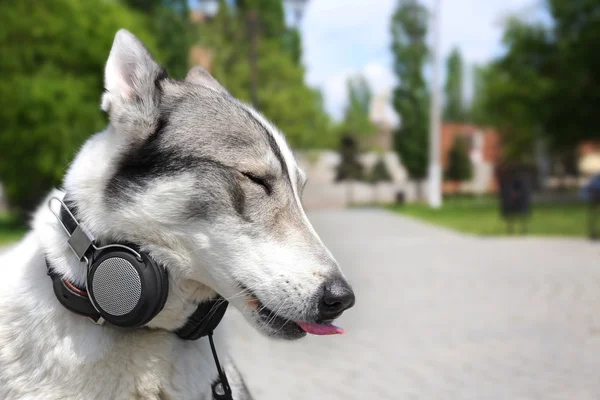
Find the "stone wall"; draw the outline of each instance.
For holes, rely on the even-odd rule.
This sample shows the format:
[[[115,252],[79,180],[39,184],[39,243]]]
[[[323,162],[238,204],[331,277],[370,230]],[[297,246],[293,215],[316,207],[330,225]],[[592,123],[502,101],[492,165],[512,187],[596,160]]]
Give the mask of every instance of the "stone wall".
[[[380,155],[374,152],[365,153],[361,155],[359,159],[366,171],[370,170],[381,155],[392,178],[392,182],[373,185],[362,182],[335,182],[336,168],[340,161],[340,155],[333,151],[297,151],[295,155],[300,166],[307,174],[308,180],[303,197],[303,202],[306,208],[338,208],[345,207],[349,200],[355,205],[379,203],[386,204],[395,202],[397,193],[402,192],[406,202],[413,202],[417,200],[419,191],[418,184],[408,179],[408,175],[395,152],[386,152]],[[466,193],[480,194],[489,192],[490,184],[493,180],[493,165],[488,162],[481,161],[473,164],[473,180],[460,185],[459,192]],[[427,184],[424,180],[421,186],[421,197],[425,198],[427,191]]]
[[[406,171],[400,163],[396,154],[392,152],[381,154],[393,180],[389,183],[381,183],[377,185],[372,185],[362,182],[335,182],[336,168],[340,161],[339,154],[333,151],[311,151],[307,152],[296,152],[296,158],[301,168],[306,172],[309,179],[304,192],[303,201],[306,208],[337,208],[346,206],[350,198],[353,204],[390,203],[395,200],[396,193],[404,189],[407,179]],[[373,153],[366,153],[360,156],[360,161],[364,166],[366,171],[370,170],[377,160],[379,154]]]

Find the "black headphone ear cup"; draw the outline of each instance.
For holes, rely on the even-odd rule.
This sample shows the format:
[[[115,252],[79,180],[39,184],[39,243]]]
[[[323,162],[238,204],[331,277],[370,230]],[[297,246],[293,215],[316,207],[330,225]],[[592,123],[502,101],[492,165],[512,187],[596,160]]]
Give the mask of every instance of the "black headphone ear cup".
[[[147,260],[146,263],[151,263],[152,265],[148,272],[153,272],[155,276],[154,283],[155,281],[155,287],[150,291],[147,292],[153,296],[152,306],[148,305],[149,311],[148,316],[144,322],[139,325],[147,324],[149,322],[163,309],[167,299],[169,291],[168,274],[166,270],[162,265],[157,263],[143,252],[141,254]]]
[[[97,310],[106,321],[116,326],[132,328],[144,325],[154,318],[163,308],[168,296],[168,278],[166,270],[143,252],[138,252],[142,259],[140,260],[135,253],[124,248],[115,246],[104,249],[94,255],[87,276],[87,288],[90,299]]]

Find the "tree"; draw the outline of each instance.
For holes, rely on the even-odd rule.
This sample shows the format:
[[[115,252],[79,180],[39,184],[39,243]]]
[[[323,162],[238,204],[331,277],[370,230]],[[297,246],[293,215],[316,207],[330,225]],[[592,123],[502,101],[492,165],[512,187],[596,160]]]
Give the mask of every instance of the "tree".
[[[243,101],[256,103],[261,111],[283,131],[291,145],[298,148],[335,147],[337,143],[332,133],[331,122],[324,110],[321,93],[307,86],[304,79],[305,70],[300,62],[301,36],[296,32],[295,37],[286,27],[280,0],[271,0],[264,2],[253,0],[230,2],[220,0],[218,11],[214,18],[202,27],[200,37],[204,46],[214,49],[215,56],[211,73],[233,95]],[[250,22],[257,24],[250,30]]]
[[[502,132],[506,161],[532,162],[535,142],[543,138],[554,154],[571,154],[576,146],[583,140],[599,138],[600,115],[597,111],[600,103],[600,78],[597,73],[600,66],[600,0],[583,0],[574,2],[569,0],[544,0],[552,20],[550,24],[525,22],[515,18],[508,19],[503,38],[506,53],[494,61],[484,69],[483,99],[478,99],[476,113]]]
[[[582,140],[597,139],[600,135],[600,77],[597,73],[600,69],[600,0],[582,0],[574,2],[567,0],[547,0],[547,4],[553,19],[553,24],[546,28],[546,35],[536,45],[544,48],[543,59],[535,65],[539,74],[550,79],[552,84],[548,91],[548,96],[544,98],[543,107],[548,111],[544,116],[543,128],[555,150],[570,151]]]
[[[370,109],[372,94],[371,89],[366,79],[360,75],[356,75],[349,78],[347,82],[348,100],[341,125],[342,130],[354,135],[358,138],[363,138],[371,136],[375,132],[376,128],[370,119]]]
[[[349,205],[353,203],[352,189],[352,182],[362,180],[364,176],[363,166],[358,159],[359,152],[358,149],[358,144],[355,135],[346,134],[341,137],[339,150],[340,158],[340,162],[336,169],[336,182],[347,181],[347,204]]]
[[[236,0],[235,3],[240,15],[247,17],[249,11],[255,10],[258,11],[257,16],[260,35],[263,38],[272,39],[277,40],[282,46],[284,34],[287,30],[285,23],[285,15],[282,0]]]
[[[300,65],[302,60],[302,46],[300,32],[297,28],[290,28],[287,32],[285,38],[285,48],[287,52],[291,55],[292,59],[296,65]]]
[[[527,25],[516,19],[512,19],[508,21],[503,41],[509,50],[505,56],[495,61],[483,74],[487,87],[487,108],[492,124],[498,127],[502,133],[504,155],[505,161],[515,163],[529,163],[533,161],[535,142],[543,133],[543,125],[549,111],[545,104],[552,86],[552,81],[540,71],[549,68],[550,50],[548,33],[543,25]]]
[[[464,69],[462,56],[458,48],[454,48],[451,52],[447,60],[447,78],[445,88],[446,102],[444,112],[444,120],[451,122],[465,122],[465,112],[463,86],[463,69]]]
[[[214,56],[210,73],[234,95],[245,101],[250,98],[247,92],[249,74],[249,68],[247,60],[242,58],[248,51],[244,36],[243,20],[235,16],[235,9],[231,8],[226,0],[219,0],[217,12],[211,20],[199,26],[199,40],[201,45],[212,50]]]
[[[418,186],[418,196],[421,197],[421,184],[427,173],[428,162],[429,128],[428,114],[429,100],[428,91],[423,75],[423,69],[428,56],[428,49],[426,44],[428,11],[416,0],[401,0],[392,17],[392,50],[394,58],[394,70],[399,82],[393,93],[393,106],[401,118],[401,124],[394,136],[396,149],[410,177],[416,181]]]
[[[457,136],[454,141],[453,145],[448,155],[448,165],[445,174],[445,178],[450,181],[460,182],[472,179],[472,164],[469,155],[468,143],[465,137]]]
[[[374,165],[371,170],[366,180],[371,183],[374,187],[374,200],[377,201],[377,185],[382,182],[391,182],[392,178],[388,170],[383,157],[379,157]]]
[[[479,125],[489,125],[491,120],[487,106],[488,99],[487,98],[487,83],[486,79],[489,69],[488,65],[473,65],[472,69],[473,73],[473,97],[469,106],[468,119],[472,122]]]
[[[331,131],[329,118],[322,107],[321,93],[309,87],[304,83],[304,67],[295,64],[290,55],[284,51],[271,51],[264,48],[270,45],[266,43],[261,43],[259,64],[259,71],[261,78],[258,90],[258,97],[261,107],[260,111],[270,119],[285,133],[286,137],[292,146],[298,148],[314,148],[331,142],[329,136]]]
[[[129,29],[139,37],[156,53],[155,43],[149,33],[145,19],[116,2],[85,0],[50,0],[42,2],[24,0],[18,1],[0,2],[0,41],[3,55],[0,59],[0,152],[0,175],[10,207],[23,218],[38,205],[44,195],[53,187],[58,185],[76,150],[89,135],[104,128],[106,121],[99,108],[100,98],[103,91],[103,69],[116,31],[123,27]]]
[[[194,39],[193,28],[189,16],[189,8],[187,0],[125,0],[125,3],[147,16],[158,47],[163,55],[163,65],[168,71],[171,76],[178,79],[184,78],[189,68],[188,54]]]

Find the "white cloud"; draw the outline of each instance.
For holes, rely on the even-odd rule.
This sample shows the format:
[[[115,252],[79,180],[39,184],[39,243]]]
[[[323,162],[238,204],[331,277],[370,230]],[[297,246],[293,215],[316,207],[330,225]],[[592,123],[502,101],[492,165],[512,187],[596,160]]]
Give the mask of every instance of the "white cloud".
[[[393,87],[396,82],[396,78],[389,67],[377,62],[369,62],[363,69],[361,72],[369,82],[372,90],[376,94],[387,94],[391,93],[391,87]]]
[[[324,90],[327,109],[333,117],[340,117],[346,101],[346,79],[354,73],[363,73],[373,87],[374,94],[390,93],[395,83],[395,78],[392,72],[391,63],[389,26],[392,13],[397,2],[393,0],[313,0],[308,3],[302,23],[304,54],[304,61],[307,68],[307,82]],[[444,60],[454,46],[459,46],[468,65],[484,63],[501,53],[502,22],[508,13],[531,14],[540,8],[538,0],[442,0],[442,10],[441,47]],[[422,0],[425,5],[432,6],[434,0]]]

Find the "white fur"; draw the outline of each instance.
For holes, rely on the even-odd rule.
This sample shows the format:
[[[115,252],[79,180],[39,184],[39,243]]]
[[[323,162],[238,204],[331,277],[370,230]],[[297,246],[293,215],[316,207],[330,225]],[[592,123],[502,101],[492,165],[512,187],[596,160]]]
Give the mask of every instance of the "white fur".
[[[306,226],[331,259],[335,259],[330,252],[323,244],[319,236],[308,219],[302,205],[298,183],[299,179],[304,184],[306,181],[306,174],[298,166],[295,160],[295,158],[286,141],[284,135],[258,112],[250,107],[246,107],[249,112],[260,122],[274,139],[279,148],[285,162],[287,170],[291,181],[294,198],[301,213],[302,218]],[[341,270],[338,267],[336,271],[342,274]]]
[[[182,325],[195,309],[198,302],[215,294],[210,288],[198,282],[180,278],[184,270],[170,269],[170,294],[164,309],[148,326],[160,329],[123,330],[108,325],[100,326],[63,308],[56,299],[46,272],[45,255],[59,273],[80,285],[84,283],[84,265],[78,261],[66,244],[66,236],[47,204],[49,197],[63,198],[64,192],[54,190],[41,205],[33,218],[33,229],[21,243],[0,258],[3,278],[0,282],[0,399],[199,399],[209,395],[210,385],[217,376],[207,338],[192,342],[184,342],[171,332]],[[82,214],[91,230],[99,235],[114,234],[113,223],[125,230],[129,220],[145,220],[143,235],[157,235],[156,241],[164,240],[161,233],[152,229],[151,221],[140,207],[139,214],[121,218],[116,214],[112,223],[108,220],[93,220],[103,207],[97,192],[112,171],[110,161],[119,147],[118,138],[109,130],[92,137],[82,149],[65,178],[65,185],[81,204],[83,210],[95,210],[90,215]],[[227,357],[223,326],[214,333],[221,357]],[[173,180],[157,186],[158,191],[172,189],[178,182]],[[158,204],[145,204],[161,198],[146,199],[139,199],[143,206],[156,207]],[[165,263],[170,256],[157,252],[152,255]],[[206,243],[206,238],[197,233],[193,240]],[[59,203],[54,202],[55,212]]]
[[[34,230],[15,248],[0,259],[3,277],[0,283],[0,399],[207,399],[210,384],[217,376],[207,339],[190,342],[181,341],[172,333],[162,330],[139,329],[134,331],[124,331],[107,325],[99,326],[84,318],[68,311],[59,304],[53,292],[51,281],[47,275],[43,248],[60,236],[56,222],[48,209],[43,207],[37,212]],[[222,327],[216,331],[217,344],[223,346]],[[54,242],[59,248],[64,239]],[[165,309],[162,314],[169,314],[174,311]],[[169,304],[171,309],[178,308],[176,304]],[[227,353],[221,348],[222,357]],[[162,315],[163,321],[169,317]]]

